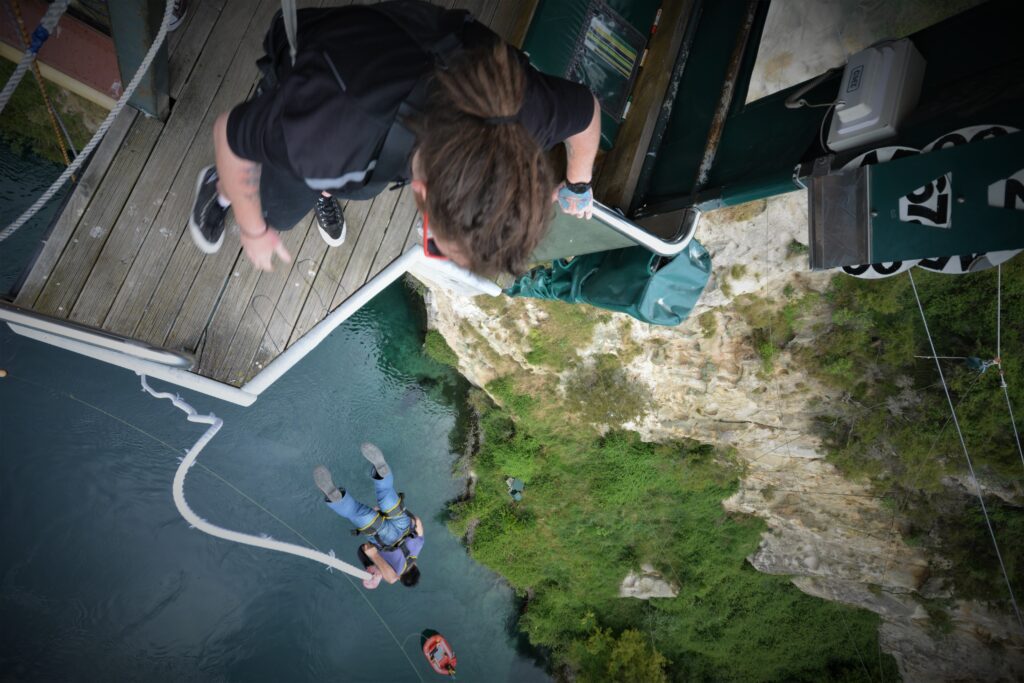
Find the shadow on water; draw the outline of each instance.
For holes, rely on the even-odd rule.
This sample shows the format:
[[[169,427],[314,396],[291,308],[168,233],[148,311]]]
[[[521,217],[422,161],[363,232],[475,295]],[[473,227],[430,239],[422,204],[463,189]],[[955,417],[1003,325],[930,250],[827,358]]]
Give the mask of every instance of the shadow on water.
[[[515,595],[515,609],[508,616],[505,622],[505,629],[508,636],[514,643],[516,652],[521,656],[529,660],[537,667],[551,673],[551,654],[550,649],[534,645],[530,642],[526,633],[519,629],[519,621],[528,608],[528,599],[524,596]]]
[[[16,153],[10,142],[0,135],[0,229],[4,228],[19,217],[23,211],[31,206],[61,173],[62,167],[27,150]],[[69,194],[70,185],[63,189],[30,221],[0,244],[4,254],[0,261],[0,296],[5,296],[19,285],[26,266],[32,262],[43,245],[43,240]]]

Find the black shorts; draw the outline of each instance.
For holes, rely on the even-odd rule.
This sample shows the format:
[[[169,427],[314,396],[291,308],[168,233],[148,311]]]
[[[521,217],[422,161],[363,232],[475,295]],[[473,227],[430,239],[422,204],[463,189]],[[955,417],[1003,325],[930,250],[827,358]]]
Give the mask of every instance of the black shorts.
[[[260,197],[264,218],[269,226],[280,231],[289,230],[302,220],[314,207],[314,202],[320,193],[310,188],[303,182],[290,174],[276,169],[268,164],[263,164],[261,169],[260,186]]]

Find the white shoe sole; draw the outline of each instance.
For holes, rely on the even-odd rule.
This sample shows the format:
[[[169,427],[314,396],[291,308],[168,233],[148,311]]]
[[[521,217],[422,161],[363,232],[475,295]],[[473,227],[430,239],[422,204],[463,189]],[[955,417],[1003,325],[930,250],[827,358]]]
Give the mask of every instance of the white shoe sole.
[[[209,242],[203,235],[199,225],[195,223],[194,216],[194,212],[195,204],[189,212],[189,224],[190,234],[197,248],[204,253],[210,255],[217,253],[221,247],[226,229],[221,234],[219,240],[215,243]],[[207,172],[211,167],[207,166],[200,170],[195,187],[194,197],[198,198],[199,192],[203,184],[203,181]]]
[[[344,242],[347,234],[347,222],[343,223],[341,234],[337,240],[333,239],[324,229],[317,220],[317,226],[320,234],[324,241],[331,247],[341,246]]]

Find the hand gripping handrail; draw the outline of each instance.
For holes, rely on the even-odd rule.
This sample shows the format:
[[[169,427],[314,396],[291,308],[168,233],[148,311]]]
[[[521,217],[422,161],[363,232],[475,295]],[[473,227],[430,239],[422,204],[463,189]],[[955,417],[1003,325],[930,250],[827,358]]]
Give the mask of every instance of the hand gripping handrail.
[[[667,238],[663,238],[634,223],[614,210],[596,201],[594,203],[593,217],[633,242],[659,255],[669,257],[677,255],[685,250],[694,237],[701,217],[701,211],[694,207],[687,208],[683,213],[683,217],[675,233]]]

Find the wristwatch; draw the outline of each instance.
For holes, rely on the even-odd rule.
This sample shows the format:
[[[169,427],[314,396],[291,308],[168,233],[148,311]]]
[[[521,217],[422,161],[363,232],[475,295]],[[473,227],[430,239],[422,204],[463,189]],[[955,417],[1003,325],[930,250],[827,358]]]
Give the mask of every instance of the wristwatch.
[[[566,178],[565,187],[572,192],[576,194],[584,194],[593,188],[591,182],[585,182],[575,183],[569,182]]]

